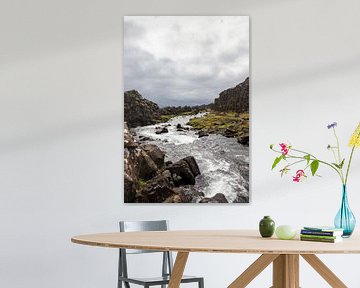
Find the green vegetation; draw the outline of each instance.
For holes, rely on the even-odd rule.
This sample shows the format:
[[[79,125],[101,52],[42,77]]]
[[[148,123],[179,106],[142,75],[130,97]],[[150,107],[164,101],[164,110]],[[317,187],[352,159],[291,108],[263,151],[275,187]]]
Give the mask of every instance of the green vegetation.
[[[175,115],[161,115],[160,118],[160,122],[166,122],[175,117],[177,116]]]
[[[141,178],[139,180],[139,185],[142,190],[146,185],[147,183],[147,181]]]
[[[185,116],[198,114],[198,113],[202,111],[196,110],[190,110],[192,111],[188,111],[179,113],[179,116]]]
[[[248,113],[241,114],[232,112],[211,112],[206,115],[202,117],[190,119],[188,125],[190,125],[194,128],[199,130],[203,130],[209,133],[216,133],[223,134],[226,130],[230,130],[234,132],[234,136],[240,136],[243,132],[244,129],[248,129],[249,125],[248,121],[249,117]]]

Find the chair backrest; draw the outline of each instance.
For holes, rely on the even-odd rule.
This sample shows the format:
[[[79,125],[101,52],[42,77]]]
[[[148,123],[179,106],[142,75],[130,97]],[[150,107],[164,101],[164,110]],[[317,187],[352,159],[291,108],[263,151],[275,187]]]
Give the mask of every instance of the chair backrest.
[[[155,221],[121,221],[119,222],[120,228],[120,232],[131,232],[150,231],[167,231],[168,229],[168,221],[166,220],[157,220]],[[151,253],[155,253],[160,251],[141,250],[131,249],[130,249],[126,249],[126,254],[130,254]]]
[[[171,275],[172,271],[173,263],[172,254],[168,251],[164,252],[158,251],[141,250],[131,249],[119,249],[119,270],[118,275],[121,276],[128,277],[127,266],[127,259],[126,255],[129,254],[152,253],[159,253],[159,252],[163,253],[162,268],[162,274],[163,276],[167,275]],[[167,220],[160,220],[156,221],[119,221],[120,228],[120,232],[129,232],[152,231],[167,231],[169,226]],[[130,287],[128,283],[126,287]]]

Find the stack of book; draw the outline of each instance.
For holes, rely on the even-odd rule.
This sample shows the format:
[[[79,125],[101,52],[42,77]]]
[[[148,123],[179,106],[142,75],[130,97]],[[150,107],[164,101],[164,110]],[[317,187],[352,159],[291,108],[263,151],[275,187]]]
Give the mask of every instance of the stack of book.
[[[343,229],[339,228],[329,227],[315,226],[317,227],[305,227],[301,230],[300,239],[303,241],[311,241],[322,242],[335,243],[341,241],[342,241]]]

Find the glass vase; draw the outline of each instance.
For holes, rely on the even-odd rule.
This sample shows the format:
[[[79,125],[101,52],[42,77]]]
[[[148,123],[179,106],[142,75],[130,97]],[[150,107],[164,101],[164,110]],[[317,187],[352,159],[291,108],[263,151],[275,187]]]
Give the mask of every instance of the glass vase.
[[[334,223],[335,227],[337,228],[341,228],[344,230],[343,233],[343,237],[347,238],[351,236],[353,232],[355,227],[356,221],[355,217],[350,208],[348,202],[347,192],[347,188],[346,185],[343,185],[342,190],[342,199],[340,208],[335,218]]]

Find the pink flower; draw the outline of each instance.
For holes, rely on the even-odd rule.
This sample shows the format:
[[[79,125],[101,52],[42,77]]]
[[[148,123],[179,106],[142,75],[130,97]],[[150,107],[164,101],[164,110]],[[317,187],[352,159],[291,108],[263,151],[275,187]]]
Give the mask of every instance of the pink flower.
[[[299,170],[297,171],[295,176],[293,176],[293,181],[295,182],[299,182],[304,178],[306,177],[304,170]]]
[[[289,147],[285,144],[283,143],[278,144],[280,145],[281,149],[283,155],[287,155],[289,151]]]

